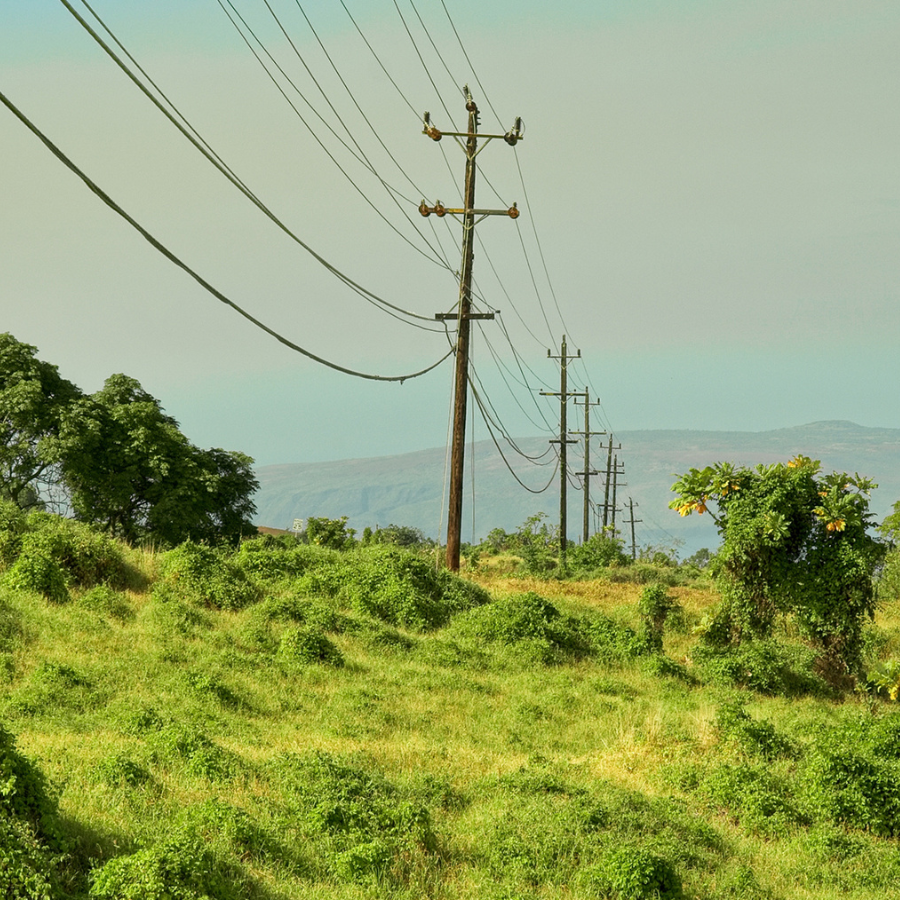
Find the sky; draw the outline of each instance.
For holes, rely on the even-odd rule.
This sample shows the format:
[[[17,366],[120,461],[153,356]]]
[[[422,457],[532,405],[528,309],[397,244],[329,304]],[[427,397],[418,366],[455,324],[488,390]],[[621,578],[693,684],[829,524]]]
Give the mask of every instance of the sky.
[[[460,223],[419,216],[418,202],[460,204],[465,157],[449,136],[436,144],[421,133],[425,110],[443,131],[465,129],[464,83],[481,109],[482,133],[504,133],[521,115],[526,137],[514,148],[492,139],[478,156],[477,206],[521,209],[520,218],[491,217],[478,224],[474,271],[479,309],[500,312],[475,328],[472,355],[482,397],[509,436],[551,435],[559,408],[539,391],[559,391],[559,341],[582,357],[569,366],[569,386],[601,400],[598,426],[619,430],[680,428],[760,431],[837,418],[873,427],[900,427],[900,272],[900,80],[896,76],[900,7],[890,0],[578,0],[556,4],[523,0],[271,0],[249,0],[92,0],[91,7],[204,138],[268,207],[328,262],[380,297],[424,319],[393,318],[358,296],[265,218],[180,136],[102,51],[59,0],[0,0],[0,91],[138,222],[221,292],[294,343],[347,368],[383,375],[414,374],[448,353],[448,337],[431,318],[457,302]],[[452,389],[452,362],[402,384],[367,381],[327,369],[281,345],[206,292],[104,205],[6,109],[0,109],[0,324],[88,392],[119,371],[135,377],[157,398],[195,444],[245,451],[261,465],[377,456],[445,446]],[[282,96],[222,9],[238,10],[300,91],[275,76],[298,112]],[[546,472],[514,460],[523,481],[542,485]],[[475,440],[489,436],[476,415]],[[83,2],[69,3],[90,20]]]

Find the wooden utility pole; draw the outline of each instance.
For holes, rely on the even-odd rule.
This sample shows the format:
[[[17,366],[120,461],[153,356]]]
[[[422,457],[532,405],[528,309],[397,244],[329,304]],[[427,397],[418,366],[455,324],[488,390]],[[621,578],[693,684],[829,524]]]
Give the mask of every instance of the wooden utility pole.
[[[603,510],[603,529],[605,533],[609,523],[610,493],[610,488],[612,480],[613,464],[613,449],[621,449],[621,444],[614,448],[613,443],[613,434],[609,435],[604,499]]]
[[[488,215],[506,215],[513,219],[518,217],[519,212],[515,204],[507,210],[475,209],[476,156],[479,152],[478,143],[479,137],[487,142],[495,138],[502,138],[513,147],[523,137],[521,119],[517,118],[513,129],[502,135],[478,135],[479,112],[467,85],[464,89],[468,119],[468,132],[442,132],[431,123],[430,114],[425,112],[423,132],[437,142],[445,135],[454,137],[465,153],[466,160],[463,209],[446,208],[438,199],[433,207],[422,201],[419,210],[424,217],[434,214],[440,217],[450,214],[461,218],[463,227],[462,259],[458,305],[456,311],[449,313],[436,313],[435,318],[442,321],[457,320],[456,362],[454,388],[454,405],[450,468],[450,489],[446,557],[447,567],[453,571],[459,571],[461,534],[469,355],[470,323],[471,319],[494,319],[494,313],[471,313],[471,291],[475,225]]]
[[[547,353],[548,358],[560,359],[560,392],[540,392],[545,396],[560,396],[560,429],[559,438],[553,439],[549,442],[560,444],[560,553],[560,569],[565,571],[566,565],[567,521],[567,444],[576,443],[575,439],[568,438],[567,421],[567,401],[570,396],[576,396],[575,392],[567,392],[567,363],[569,359],[580,358],[581,353],[579,349],[574,357],[567,354],[567,346],[565,334],[562,338],[560,356],[553,356],[549,349]]]
[[[613,461],[612,482],[611,528],[613,536],[615,535],[615,528],[617,505],[616,497],[618,482],[618,475],[620,471],[616,454]],[[621,470],[624,474],[624,462]]]
[[[590,477],[599,473],[595,470],[590,469],[590,437],[596,435],[604,435],[605,431],[594,432],[590,431],[590,407],[600,404],[599,398],[593,403],[589,401],[588,389],[586,386],[583,394],[576,394],[575,404],[579,405],[578,396],[584,396],[584,431],[571,433],[584,435],[584,470],[580,474],[583,478],[584,489],[583,510],[583,542],[587,542],[589,538],[590,512]]]
[[[636,523],[642,522],[642,520],[636,520],[634,517],[634,501],[629,496],[629,509],[630,517],[629,521],[631,533],[632,555],[633,560],[636,560],[636,550],[635,531],[634,527]]]

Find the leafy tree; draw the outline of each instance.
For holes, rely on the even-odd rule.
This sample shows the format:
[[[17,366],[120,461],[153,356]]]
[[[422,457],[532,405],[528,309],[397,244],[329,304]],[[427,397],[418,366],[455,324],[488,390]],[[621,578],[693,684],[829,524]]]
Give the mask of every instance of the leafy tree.
[[[48,453],[48,439],[58,434],[61,414],[82,394],[76,386],[59,375],[57,367],[36,358],[37,348],[19,341],[9,333],[0,334],[0,498],[10,499],[22,508],[41,506],[41,490],[58,478],[58,471],[52,454]]]
[[[347,517],[343,516],[338,519],[329,519],[325,517],[310,517],[307,521],[305,536],[307,542],[313,544],[336,550],[343,550],[352,548],[355,544],[355,530],[347,527]]]
[[[201,541],[234,540],[254,529],[248,519],[256,510],[251,498],[258,486],[249,456],[217,449],[201,451],[180,432],[177,422],[163,412],[161,405],[132,378],[118,374],[109,378],[101,391],[72,403],[63,414],[59,437],[53,444],[77,518],[94,523],[130,542],[149,537],[172,545],[188,539]]]
[[[874,613],[873,574],[883,555],[883,545],[867,532],[871,519],[868,497],[875,485],[868,479],[841,473],[820,476],[820,462],[799,455],[786,464],[761,465],[752,470],[722,462],[702,470],[692,469],[671,488],[679,496],[669,504],[682,515],[710,513],[723,540],[717,556],[716,577],[724,602],[708,636],[726,642],[770,635],[777,614],[793,614],[801,633],[818,649],[820,672],[834,683],[847,682],[860,671],[863,620]]]
[[[900,598],[900,500],[893,504],[893,512],[886,517],[879,528],[880,533],[890,542],[890,549],[887,554],[878,584],[879,598],[891,600]]]

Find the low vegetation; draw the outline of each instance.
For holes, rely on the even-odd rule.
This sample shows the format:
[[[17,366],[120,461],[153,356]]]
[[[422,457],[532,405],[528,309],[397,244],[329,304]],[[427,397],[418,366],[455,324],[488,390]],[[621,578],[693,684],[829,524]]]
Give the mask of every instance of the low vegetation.
[[[720,596],[707,570],[656,551],[634,562],[608,537],[570,554],[572,571],[561,574],[546,540],[543,577],[536,577],[534,560],[498,542],[470,549],[466,579],[436,569],[430,549],[403,528],[357,541],[341,521],[317,523],[306,540],[257,538],[235,548],[186,542],[166,551],[134,548],[80,523],[0,503],[0,894],[11,898],[133,900],[375,898],[511,900],[515,898],[773,900],[889,897],[900,880],[900,714],[895,710],[900,662],[900,602],[885,566],[874,618],[861,621],[854,681],[830,678],[817,645],[787,610],[774,614],[764,633],[722,642]]]

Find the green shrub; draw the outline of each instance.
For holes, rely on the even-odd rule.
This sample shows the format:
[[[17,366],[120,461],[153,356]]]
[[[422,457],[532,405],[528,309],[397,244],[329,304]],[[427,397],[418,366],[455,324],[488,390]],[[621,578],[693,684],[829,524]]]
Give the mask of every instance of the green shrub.
[[[19,555],[4,575],[7,584],[17,590],[35,592],[55,603],[65,603],[70,599],[67,577],[61,565],[54,557],[54,541],[45,534],[28,533],[22,537]]]
[[[626,845],[609,852],[599,868],[600,879],[606,888],[616,898],[623,900],[663,900],[667,898],[679,898],[683,897],[681,881],[672,864],[666,859],[638,846]]]
[[[89,896],[94,900],[237,900],[246,896],[242,879],[237,873],[222,866],[201,839],[184,829],[179,829],[159,843],[129,855],[115,858],[106,863],[94,876]]]
[[[870,831],[881,836],[897,836],[900,831],[900,716],[896,714],[879,719],[859,718],[830,729],[821,729],[806,754],[803,776],[803,785],[811,803],[828,819]]]
[[[59,827],[56,806],[49,794],[46,781],[38,769],[16,750],[14,737],[0,725],[0,810],[3,814],[0,819],[17,820],[26,823],[36,839],[54,851],[64,850],[64,841]]]
[[[785,644],[772,640],[753,640],[735,646],[717,647],[704,642],[695,647],[691,655],[703,681],[723,686],[737,686],[772,695],[831,694],[830,687],[814,672],[815,654],[805,647]]]
[[[240,609],[258,600],[258,590],[247,578],[241,568],[231,565],[224,551],[187,541],[165,554],[161,566],[161,578],[169,586],[175,589],[183,597],[196,604],[222,609]]]
[[[380,775],[368,772],[351,761],[322,752],[300,756],[291,754],[276,758],[271,767],[273,779],[282,790],[282,800],[288,807],[291,817],[314,844],[326,869],[331,876],[342,881],[401,883],[408,880],[417,860],[422,862],[435,853],[437,846],[427,808],[410,799]]]
[[[582,544],[569,548],[567,555],[567,563],[571,574],[578,572],[592,572],[596,570],[613,566],[623,567],[630,565],[632,561],[630,557],[624,553],[622,539],[598,531]]]
[[[564,615],[549,601],[531,591],[499,600],[471,611],[457,620],[456,629],[461,634],[487,642],[513,647],[527,645],[538,659],[548,663],[568,657],[581,657],[590,655],[592,651],[591,641],[583,622],[573,617]]]
[[[344,659],[341,653],[322,631],[314,627],[288,628],[281,636],[277,653],[277,659],[290,665],[324,664],[339,667],[344,666]]]
[[[96,773],[100,780],[113,787],[125,786],[136,787],[150,781],[150,773],[143,767],[134,761],[126,754],[122,752],[118,752],[98,761],[96,769]]]
[[[21,546],[21,538],[27,529],[27,515],[16,503],[0,498],[0,567],[4,568],[12,564],[18,556]]]
[[[11,900],[46,900],[59,895],[53,876],[54,860],[47,850],[36,838],[32,829],[25,823],[18,820],[0,817],[0,895]]]
[[[744,763],[736,766],[716,766],[706,773],[701,785],[701,791],[712,804],[727,809],[736,816],[744,827],[761,834],[773,836],[783,834],[797,826],[810,824],[810,818],[796,801],[788,785],[771,773],[766,766]]]
[[[125,594],[115,590],[107,584],[98,584],[81,595],[78,599],[78,604],[103,616],[107,616],[124,622],[134,617],[134,612]]]
[[[190,775],[212,781],[226,779],[236,774],[237,762],[233,756],[214,743],[200,729],[174,723],[163,727],[151,735],[151,743],[157,755],[164,760],[175,760]]]
[[[666,622],[673,613],[683,615],[683,609],[675,599],[669,596],[665,586],[658,582],[649,584],[643,589],[638,605],[638,612],[644,621],[652,643],[658,650],[662,650],[662,643]]]
[[[299,544],[292,536],[286,544],[264,538],[244,541],[230,559],[231,566],[262,581],[273,582],[296,578],[312,567],[321,564],[323,558],[330,558],[330,554],[322,548]]]
[[[346,563],[337,575],[336,593],[358,611],[392,625],[420,630],[442,626],[448,622],[453,615],[488,602],[490,598],[483,589],[445,570],[436,570],[431,562],[401,548],[390,546],[373,546],[346,557]]]
[[[70,666],[52,661],[45,661],[37,666],[30,676],[27,682],[20,686],[10,698],[9,709],[22,715],[52,714],[64,710],[83,711],[97,706],[103,700],[95,692],[89,679]]]
[[[782,757],[791,757],[796,755],[796,750],[790,741],[778,733],[772,723],[752,719],[744,710],[740,702],[721,705],[717,712],[716,725],[719,732],[724,738],[734,741],[744,752],[752,756],[758,756],[770,760]]]

